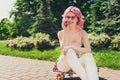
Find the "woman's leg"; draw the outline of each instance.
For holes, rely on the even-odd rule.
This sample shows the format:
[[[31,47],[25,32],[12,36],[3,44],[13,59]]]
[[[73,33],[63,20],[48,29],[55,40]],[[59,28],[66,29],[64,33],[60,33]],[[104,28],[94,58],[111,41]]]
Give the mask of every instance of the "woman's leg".
[[[85,70],[81,64],[80,63],[75,51],[72,49],[68,49],[66,56],[67,60],[69,65],[72,69],[82,80],[86,80],[86,74]]]
[[[71,69],[67,61],[66,56],[65,57],[62,53],[59,58],[57,63],[57,67],[60,71],[65,72],[67,72]]]
[[[80,62],[84,64],[85,66],[86,73],[87,77],[87,80],[99,80],[98,75],[96,64],[93,57],[91,53],[86,53],[80,58]]]

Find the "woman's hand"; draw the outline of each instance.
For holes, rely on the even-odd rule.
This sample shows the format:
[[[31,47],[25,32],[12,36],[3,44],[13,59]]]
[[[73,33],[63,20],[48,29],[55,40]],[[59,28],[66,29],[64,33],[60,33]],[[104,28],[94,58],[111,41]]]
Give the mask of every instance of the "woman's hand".
[[[69,43],[70,33],[70,28],[67,24],[67,22],[63,17],[62,21],[62,25],[64,32],[63,30],[63,34],[64,38],[63,38],[65,42]]]
[[[68,49],[70,49],[70,46],[67,46],[63,48],[63,54],[66,56]]]
[[[69,31],[68,21],[65,20],[65,18],[62,19],[62,24],[61,24],[63,28],[64,31],[67,32]]]
[[[63,54],[66,55],[69,48],[70,49],[74,49],[76,47],[72,45],[68,45],[70,46],[65,46],[63,50]]]
[[[80,52],[78,52],[78,49],[81,49],[81,47],[77,47],[73,45],[69,45],[69,46],[64,47],[63,52],[64,56],[65,54],[66,56],[68,49],[73,49],[76,53],[77,51],[79,55]]]

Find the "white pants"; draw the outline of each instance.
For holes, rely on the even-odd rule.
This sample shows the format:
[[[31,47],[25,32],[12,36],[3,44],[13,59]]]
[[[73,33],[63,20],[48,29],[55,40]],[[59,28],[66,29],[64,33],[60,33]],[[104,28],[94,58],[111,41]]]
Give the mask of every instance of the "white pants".
[[[62,53],[60,56],[57,63],[57,66],[60,71],[65,72],[69,71],[71,69],[83,80],[100,80],[98,78],[98,74],[96,65],[93,57],[91,53],[87,53],[83,54],[84,55],[79,58],[76,56],[76,52],[72,49],[69,49],[67,52],[66,56],[65,57]]]

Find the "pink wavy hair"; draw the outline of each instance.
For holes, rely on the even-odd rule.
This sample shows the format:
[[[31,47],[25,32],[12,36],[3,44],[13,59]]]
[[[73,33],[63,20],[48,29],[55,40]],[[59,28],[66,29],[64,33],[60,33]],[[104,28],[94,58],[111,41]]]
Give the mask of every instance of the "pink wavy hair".
[[[83,19],[84,17],[81,12],[79,8],[72,6],[71,6],[67,8],[64,12],[62,16],[64,18],[68,12],[72,12],[73,13],[77,16],[78,20],[77,26],[78,24],[80,28],[83,28],[84,24],[84,20]]]

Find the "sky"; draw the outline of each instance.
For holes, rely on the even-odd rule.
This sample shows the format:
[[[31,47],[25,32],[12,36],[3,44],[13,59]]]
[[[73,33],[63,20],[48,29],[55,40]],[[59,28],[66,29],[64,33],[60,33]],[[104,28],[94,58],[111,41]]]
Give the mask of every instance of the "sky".
[[[9,13],[10,11],[13,7],[16,0],[0,0],[0,20],[4,18],[9,18]]]

